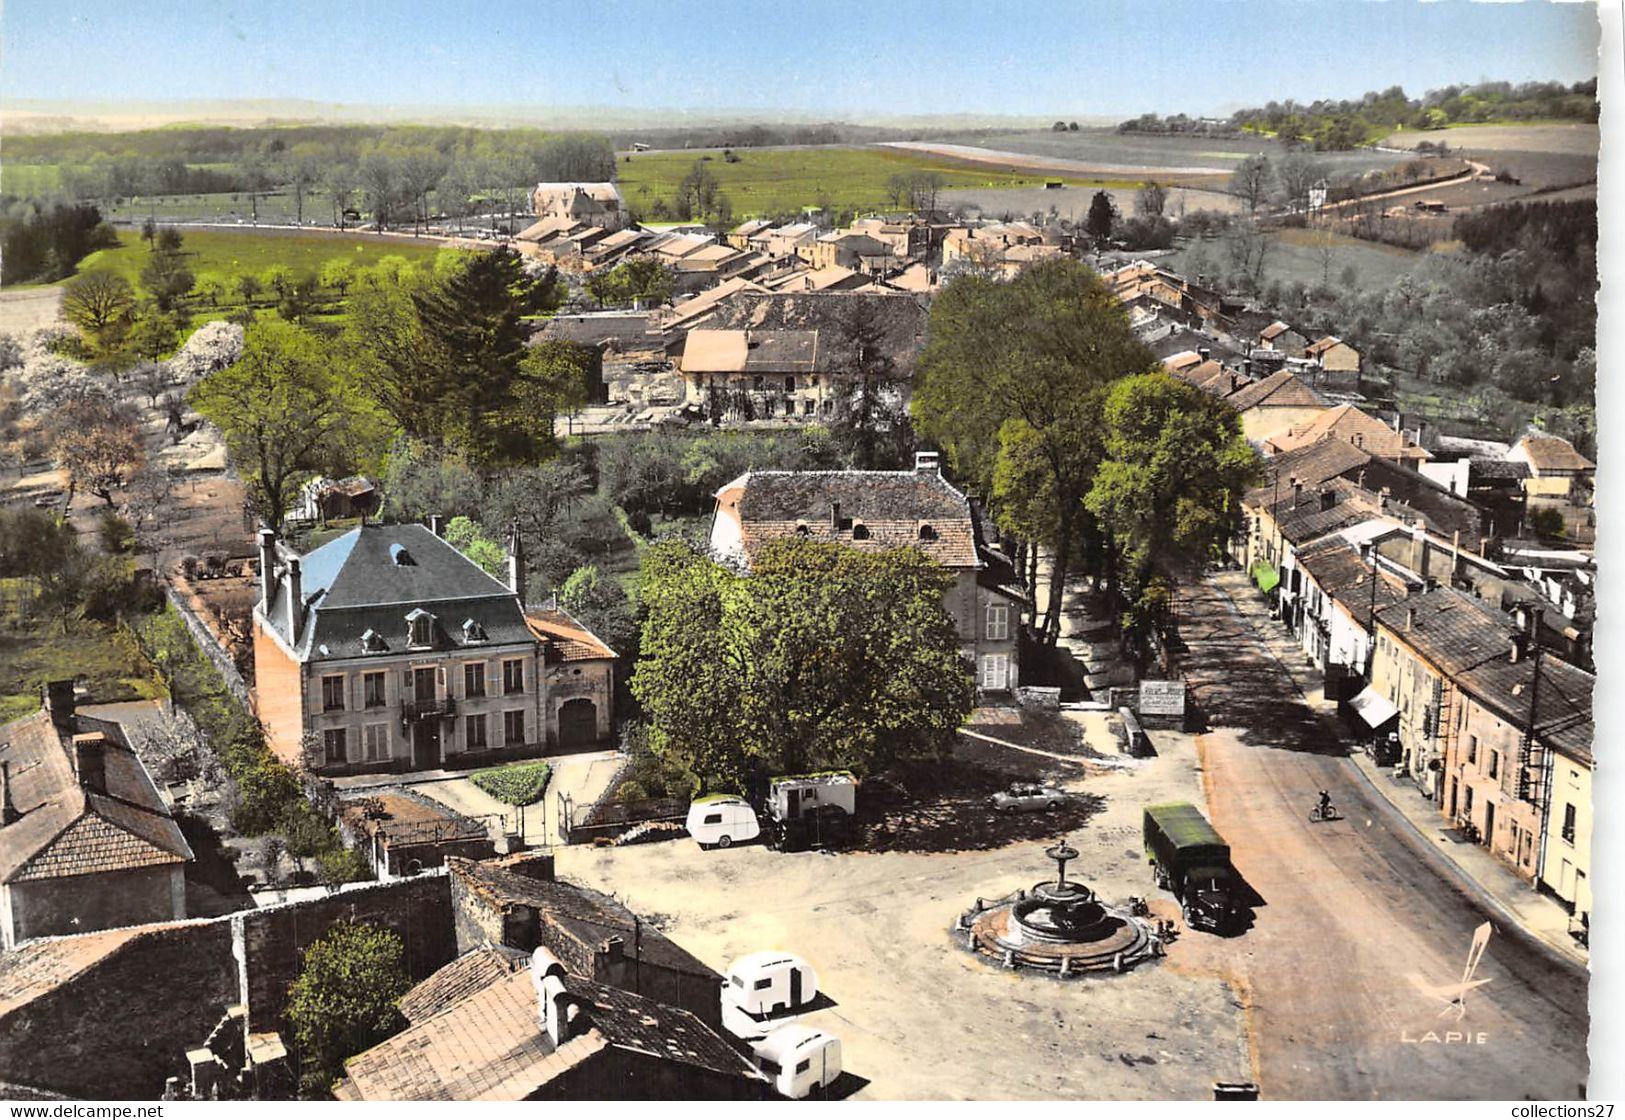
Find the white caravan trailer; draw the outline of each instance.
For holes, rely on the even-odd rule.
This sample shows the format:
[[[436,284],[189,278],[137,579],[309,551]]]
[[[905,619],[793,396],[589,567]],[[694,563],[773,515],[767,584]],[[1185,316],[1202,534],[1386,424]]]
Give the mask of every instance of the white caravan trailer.
[[[724,1001],[753,1016],[779,1015],[796,1012],[812,1002],[818,991],[816,973],[804,960],[792,954],[776,951],[765,951],[746,955],[732,963],[725,980]]]
[[[841,1074],[841,1042],[836,1036],[798,1023],[781,1026],[751,1046],[756,1065],[770,1078],[776,1090],[785,1097],[795,1099],[805,1098],[816,1089],[828,1086]]]
[[[718,795],[697,800],[692,803],[686,819],[687,832],[703,847],[712,846],[726,848],[737,842],[745,842],[756,838],[761,830],[755,810],[744,799],[729,795]]]

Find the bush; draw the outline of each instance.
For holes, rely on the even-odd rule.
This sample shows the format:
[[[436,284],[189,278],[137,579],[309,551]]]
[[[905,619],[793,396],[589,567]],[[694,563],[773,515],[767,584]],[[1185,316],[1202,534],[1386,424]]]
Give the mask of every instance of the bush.
[[[1536,535],[1542,538],[1558,539],[1565,535],[1565,528],[1561,511],[1552,507],[1542,507],[1534,510],[1529,517],[1529,526]]]
[[[550,766],[544,762],[534,762],[482,770],[473,774],[471,780],[475,786],[502,803],[516,807],[532,804],[539,800],[545,791],[550,775]]]

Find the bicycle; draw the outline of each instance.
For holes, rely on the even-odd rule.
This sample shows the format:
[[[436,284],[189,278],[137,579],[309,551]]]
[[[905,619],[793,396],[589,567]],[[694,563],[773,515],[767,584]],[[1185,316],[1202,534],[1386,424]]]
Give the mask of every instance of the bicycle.
[[[1332,821],[1342,819],[1342,814],[1333,806],[1329,804],[1323,807],[1318,804],[1309,814],[1308,820],[1313,823]]]

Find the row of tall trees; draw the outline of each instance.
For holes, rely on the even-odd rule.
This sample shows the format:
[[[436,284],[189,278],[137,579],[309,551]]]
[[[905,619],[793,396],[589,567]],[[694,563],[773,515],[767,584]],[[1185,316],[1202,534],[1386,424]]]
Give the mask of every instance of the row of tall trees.
[[[1177,575],[1179,567],[1204,561],[1240,522],[1238,493],[1257,466],[1234,414],[1195,389],[1161,374],[1156,357],[1130,330],[1124,311],[1096,274],[1074,261],[1041,264],[1005,284],[968,273],[947,285],[933,304],[927,345],[920,360],[913,399],[914,419],[921,436],[942,446],[954,468],[974,491],[991,496],[993,516],[1002,531],[1024,545],[1030,559],[1041,547],[1052,559],[1048,607],[1036,630],[1050,643],[1058,636],[1063,588],[1080,565],[1121,587],[1144,621],[1151,615],[1156,581]]]

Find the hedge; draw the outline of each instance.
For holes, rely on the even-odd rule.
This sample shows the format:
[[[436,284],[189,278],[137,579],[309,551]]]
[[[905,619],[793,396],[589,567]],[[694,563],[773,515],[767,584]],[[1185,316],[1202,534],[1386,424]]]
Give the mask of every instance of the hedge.
[[[476,787],[503,803],[515,807],[532,804],[540,800],[546,789],[550,776],[550,766],[545,762],[533,762],[476,771],[470,778]]]

